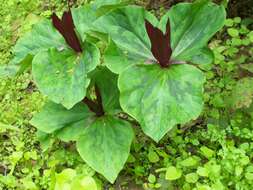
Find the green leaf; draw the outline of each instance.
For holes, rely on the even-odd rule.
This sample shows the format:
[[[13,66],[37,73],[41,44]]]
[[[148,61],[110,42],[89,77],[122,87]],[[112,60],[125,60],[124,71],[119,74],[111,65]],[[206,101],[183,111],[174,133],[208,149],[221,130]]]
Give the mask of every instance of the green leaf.
[[[197,182],[199,177],[198,176],[196,173],[190,173],[186,175],[185,178],[186,182],[191,183],[196,183]]]
[[[15,76],[15,75],[18,71],[19,70],[19,66],[15,65],[0,65],[0,78],[4,78],[11,77]]]
[[[159,25],[165,31],[166,24],[169,16],[171,27],[171,43],[173,51],[172,58],[176,60],[183,60],[188,61],[193,56],[198,55],[200,50],[205,47],[207,43],[214,34],[223,27],[225,20],[226,14],[225,10],[223,6],[219,6],[213,3],[207,3],[203,1],[199,3],[180,3],[174,6],[169,10],[167,14],[163,16]]]
[[[37,130],[36,135],[36,136],[40,143],[41,149],[42,147],[43,152],[49,149],[53,144],[55,140],[51,135],[51,134],[46,133],[39,130]]]
[[[82,40],[83,41],[84,41],[86,36],[86,32],[87,32],[92,29],[93,25],[93,22],[97,19],[96,14],[96,9],[89,4],[85,4],[87,5],[81,6],[82,7],[72,9],[72,13],[73,19],[76,29],[78,32]]]
[[[249,172],[245,173],[245,178],[250,181],[252,181],[253,179],[253,173],[247,173]]]
[[[90,112],[86,105],[84,103],[80,103],[76,105],[70,110],[68,110],[61,105],[53,103],[54,102],[48,102],[39,113],[35,114],[30,123],[36,127],[38,129],[43,132],[47,133],[51,133],[55,132],[60,129],[67,128],[74,129],[77,133],[74,134],[68,130],[66,130],[66,132],[70,132],[73,139],[75,136],[79,136],[81,132],[81,128],[85,129],[84,128],[89,125],[94,114]],[[75,130],[75,128],[77,128],[80,130]]]
[[[80,138],[77,142],[77,148],[81,156],[86,163],[96,171],[100,173],[113,184],[118,174],[123,167],[129,155],[130,150],[130,146],[134,136],[132,129],[129,123],[108,115],[103,117],[98,118],[86,129],[84,134]]]
[[[104,54],[104,64],[113,72],[118,74],[128,67],[129,66],[133,64],[137,64],[135,63],[139,61],[137,60],[135,60],[134,57],[130,58],[127,53],[125,50],[125,52],[120,49],[113,41],[114,40],[110,40],[109,46],[107,48]]]
[[[205,146],[202,146],[200,149],[201,153],[207,158],[209,159],[212,158],[215,152],[211,149]]]
[[[148,158],[151,163],[155,163],[159,161],[159,157],[156,152],[151,149],[150,151],[149,149]]]
[[[234,23],[233,19],[229,19],[231,18],[225,20],[225,26],[230,27],[231,27],[235,24]]]
[[[20,63],[19,65],[11,63],[7,65],[0,65],[0,78],[2,78],[13,77],[21,74],[26,71],[30,68],[31,68],[33,56],[32,57],[29,53]]]
[[[198,167],[196,173],[200,176],[204,177],[208,177],[209,170],[208,172],[207,168],[203,167],[199,166],[201,167]]]
[[[20,75],[31,68],[32,66],[32,64],[33,56],[29,54],[20,62],[19,69],[17,71],[16,75]]]
[[[227,31],[230,36],[233,37],[238,37],[239,35],[239,31],[237,29],[233,28],[229,28]]]
[[[71,190],[71,182],[76,176],[77,175],[75,170],[71,169],[67,169],[63,170],[60,174],[56,174],[56,181],[55,185],[54,190]]]
[[[203,102],[202,98],[203,94],[203,83],[205,82],[205,78],[202,72],[191,65],[184,64],[182,65],[173,65],[166,69],[162,69],[157,65],[139,65],[130,67],[121,74],[120,73],[118,85],[120,90],[120,103],[123,110],[134,118],[140,123],[142,128],[145,133],[157,142],[170,130],[177,124],[183,124],[198,117],[202,110]]]
[[[103,66],[99,67],[97,67],[97,69],[93,72],[91,77],[92,79],[92,83],[95,83],[98,87],[100,91],[102,98],[102,102],[104,111],[108,114],[109,113],[113,114],[118,112],[121,111],[121,110],[119,102],[119,91],[117,85],[118,76],[110,71],[110,70]]]
[[[99,16],[103,15],[110,11],[114,9],[116,9],[120,7],[122,7],[126,5],[128,5],[130,0],[96,0],[93,4],[97,9],[96,14]]]
[[[186,167],[190,167],[194,166],[198,164],[198,160],[194,157],[193,156],[186,159],[179,163],[183,166]]]
[[[156,176],[152,174],[150,174],[148,178],[148,181],[151,183],[155,183],[156,181]]]
[[[182,176],[182,172],[181,170],[176,168],[177,167],[171,166],[167,168],[165,178],[168,180],[174,180],[178,179]]]
[[[136,57],[141,60],[147,60],[149,59],[154,60],[153,56],[150,50],[151,46],[150,41],[146,32],[144,22],[147,17],[152,23],[158,23],[157,19],[143,8],[136,6],[128,6],[123,8],[117,9],[103,16],[96,20],[94,24],[95,28],[101,32],[109,34],[112,39],[117,45],[120,49],[124,51],[130,57]]]
[[[73,182],[72,180],[71,189],[72,190],[98,190],[98,187],[95,180],[91,177],[90,176],[86,176],[84,177],[80,177],[76,179],[75,178]]]
[[[129,0],[96,0],[93,4],[94,6],[98,8],[101,7],[105,6],[114,5],[121,4],[129,2]]]
[[[201,49],[200,48],[199,52],[194,55],[189,57],[190,58],[186,58],[192,63],[197,64],[206,64],[204,65],[210,64],[212,63],[214,59],[214,55],[212,51],[207,47],[205,47]]]
[[[47,51],[41,52],[34,57],[32,71],[35,81],[38,87],[41,92],[49,97],[49,99],[59,104],[60,103],[70,110],[73,106],[77,103],[83,99],[86,95],[86,90],[91,80],[87,76],[90,71],[94,70],[99,63],[100,59],[99,50],[93,45],[86,43],[85,48],[85,52],[80,55],[75,54],[72,50],[67,50],[60,52],[55,49],[50,49]]]
[[[67,49],[68,47],[64,39],[61,35],[53,26],[50,20],[44,20],[34,25],[31,32],[27,33],[26,35],[19,39],[16,45],[15,45],[13,53],[14,53],[14,59],[10,62],[13,64],[18,64],[23,60],[25,59],[28,54],[32,55],[33,56],[40,52],[48,49],[54,47],[58,49]]]

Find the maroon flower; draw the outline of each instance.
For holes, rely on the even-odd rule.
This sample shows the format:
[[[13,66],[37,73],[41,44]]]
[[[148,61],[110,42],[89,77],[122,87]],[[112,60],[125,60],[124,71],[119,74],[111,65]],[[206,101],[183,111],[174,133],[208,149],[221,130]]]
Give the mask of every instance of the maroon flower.
[[[59,19],[55,13],[53,13],[52,18],[52,22],[55,28],[61,33],[65,40],[68,45],[77,53],[82,52],[82,50],[80,42],[75,31],[75,27],[73,21],[71,11],[67,11],[63,13],[62,19]]]
[[[170,44],[170,24],[169,19],[166,26],[166,32],[164,35],[163,32],[158,28],[153,26],[149,21],[145,20],[146,31],[147,31],[149,38],[151,42],[151,49],[153,56],[154,56],[161,67],[168,67],[170,64],[170,58],[172,54],[172,50]]]

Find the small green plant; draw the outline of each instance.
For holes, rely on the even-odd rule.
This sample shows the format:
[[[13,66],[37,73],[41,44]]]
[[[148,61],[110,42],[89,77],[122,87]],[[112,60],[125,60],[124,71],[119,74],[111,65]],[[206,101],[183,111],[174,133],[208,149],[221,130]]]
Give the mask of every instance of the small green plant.
[[[44,135],[43,139],[56,138],[66,142],[76,141],[77,150],[85,162],[96,171],[100,173],[113,184],[129,156],[130,148],[134,135],[131,124],[138,123],[144,132],[157,142],[177,124],[183,124],[198,117],[202,110],[203,104],[203,84],[205,80],[204,73],[195,65],[211,63],[213,58],[212,52],[207,47],[208,40],[224,25],[225,13],[224,7],[205,1],[196,3],[183,3],[175,5],[159,20],[143,8],[136,6],[123,6],[124,4],[116,4],[105,7],[100,4],[88,4],[64,13],[62,19],[53,14],[52,21],[44,20],[34,26],[31,32],[27,34],[18,41],[14,49],[14,58],[11,64],[20,64],[22,70],[32,65],[32,74],[38,88],[49,100],[39,113],[35,115],[31,121],[32,125],[36,126],[40,134]],[[190,184],[197,180],[194,174],[190,174],[187,178]],[[149,181],[154,182],[153,176]]]

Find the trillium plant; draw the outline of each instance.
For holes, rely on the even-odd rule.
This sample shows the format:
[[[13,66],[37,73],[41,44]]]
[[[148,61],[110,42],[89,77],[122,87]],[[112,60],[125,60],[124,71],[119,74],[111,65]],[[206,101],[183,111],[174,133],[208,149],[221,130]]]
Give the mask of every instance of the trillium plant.
[[[140,6],[128,5],[119,1],[99,1],[66,11],[60,19],[55,13],[50,19],[43,20],[33,26],[32,30],[18,41],[14,49],[14,57],[11,64],[19,65],[22,69],[31,67],[34,80],[39,90],[47,97],[47,101],[41,111],[32,117],[31,124],[37,128],[41,142],[45,145],[48,139],[59,139],[65,142],[76,142],[76,147],[82,158],[88,165],[112,183],[114,182],[129,156],[131,144],[134,137],[133,127],[140,127],[146,135],[157,142],[176,125],[182,125],[197,118],[201,113],[203,105],[203,85],[205,81],[204,73],[200,69],[202,65],[212,63],[213,55],[207,45],[211,37],[223,26],[225,18],[225,8],[205,0],[194,3],[180,3],[174,6],[159,20],[152,14]]]

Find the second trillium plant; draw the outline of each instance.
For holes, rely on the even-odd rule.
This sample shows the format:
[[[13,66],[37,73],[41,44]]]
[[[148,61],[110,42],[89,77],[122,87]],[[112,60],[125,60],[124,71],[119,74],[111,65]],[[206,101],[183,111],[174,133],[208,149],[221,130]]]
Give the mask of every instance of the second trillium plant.
[[[92,168],[113,183],[122,169],[129,155],[131,144],[134,134],[130,120],[138,122],[144,133],[157,142],[176,125],[185,123],[197,118],[201,113],[203,105],[203,85],[205,78],[203,72],[195,65],[212,63],[213,56],[207,45],[211,37],[223,26],[225,19],[225,11],[223,7],[206,1],[195,3],[181,3],[174,6],[159,20],[153,15],[141,7],[117,5],[104,9],[101,3],[88,4],[64,13],[61,20],[54,13],[51,20],[44,20],[34,26],[31,32],[21,38],[17,43],[14,49],[14,58],[11,64],[20,64],[21,68],[32,66],[32,73],[36,84],[39,90],[49,98],[41,112],[35,115],[30,123],[37,128],[43,144],[43,139],[56,138],[66,142],[75,141],[78,151],[85,162]]]

